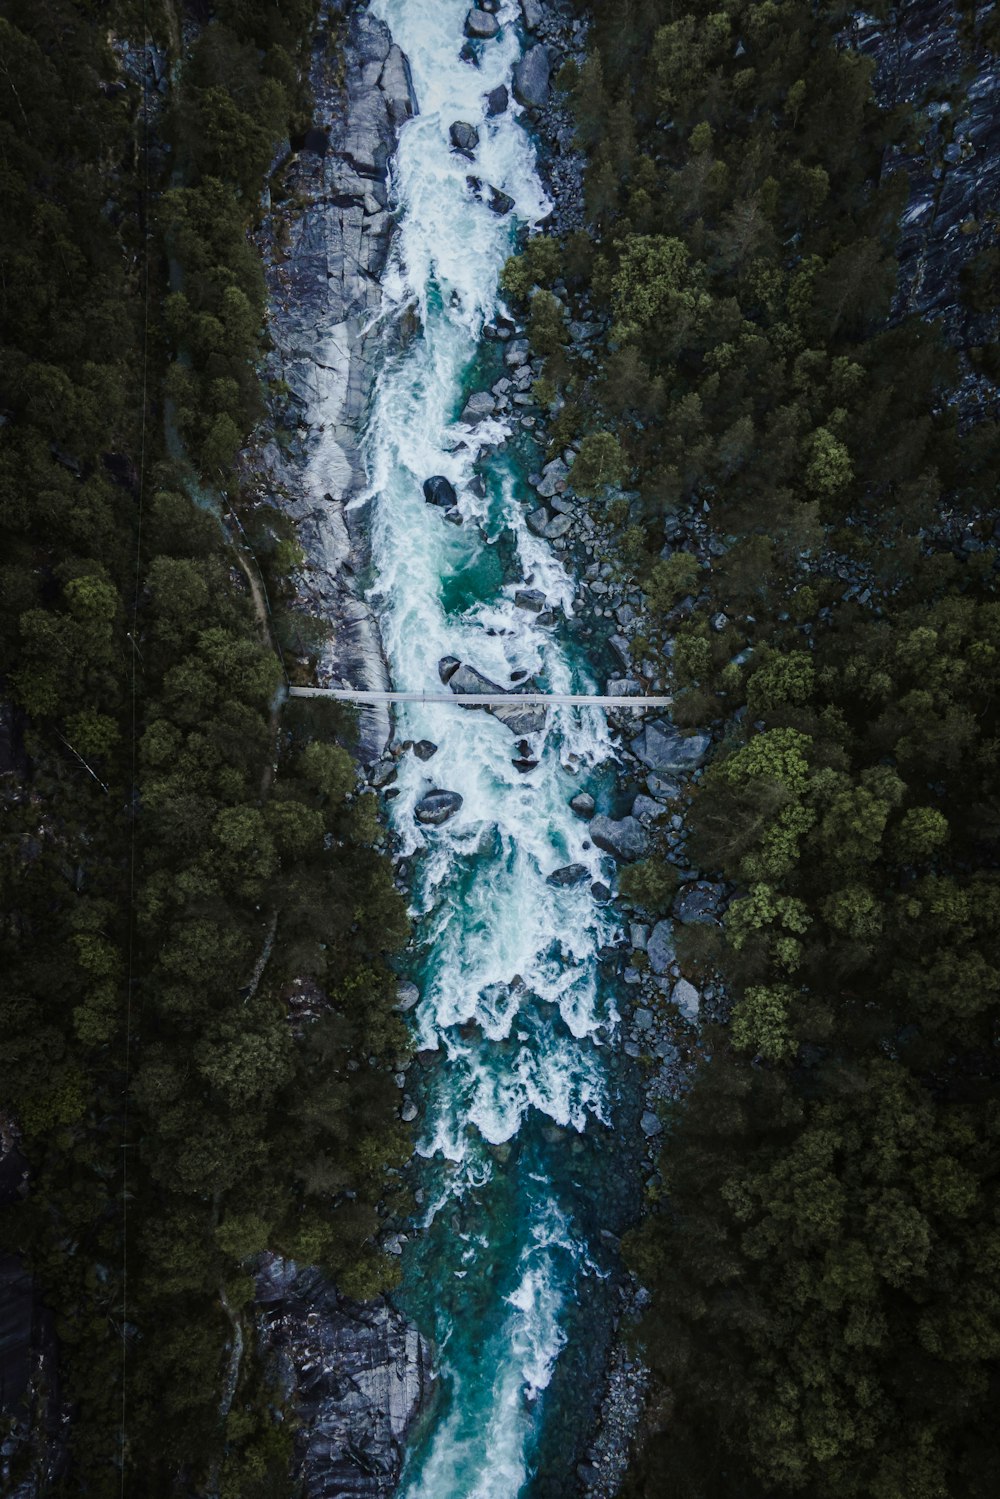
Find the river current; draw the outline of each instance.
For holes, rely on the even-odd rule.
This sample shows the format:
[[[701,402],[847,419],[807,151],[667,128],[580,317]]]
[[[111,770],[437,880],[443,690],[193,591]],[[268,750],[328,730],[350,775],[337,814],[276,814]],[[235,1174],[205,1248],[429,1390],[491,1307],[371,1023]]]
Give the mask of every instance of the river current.
[[[595,1382],[609,1314],[609,1255],[599,1228],[617,1220],[623,1189],[610,1127],[617,1088],[611,1046],[617,1015],[600,971],[599,948],[615,939],[615,914],[594,901],[589,884],[555,888],[546,877],[561,865],[584,863],[594,880],[608,878],[608,865],[568,803],[576,791],[608,784],[613,748],[600,710],[550,709],[545,732],[530,738],[537,767],[526,774],[514,767],[515,737],[487,713],[448,705],[408,705],[397,714],[397,739],[430,740],[439,747],[429,761],[405,754],[389,816],[412,869],[416,937],[411,972],[422,993],[413,1021],[421,1055],[416,1183],[421,1215],[405,1249],[402,1306],[434,1341],[439,1375],[433,1404],[415,1436],[401,1483],[405,1499],[497,1499],[573,1493],[572,1454]],[[373,507],[373,602],[396,688],[440,690],[438,661],[452,655],[502,684],[524,670],[545,690],[593,690],[588,668],[565,629],[542,627],[513,597],[526,580],[571,617],[575,585],[560,556],[525,527],[526,465],[539,462],[515,416],[469,428],[458,420],[466,395],[502,374],[498,350],[482,342],[483,323],[503,311],[497,280],[519,224],[537,222],[550,210],[536,171],[534,146],[516,108],[488,120],[485,94],[510,78],[523,44],[517,4],[502,4],[500,35],[479,47],[479,67],[460,59],[468,0],[372,0],[411,63],[419,113],[401,132],[391,183],[400,221],[383,289],[389,310],[416,307],[420,332],[380,370],[363,443]],[[415,803],[432,787],[460,792],[462,810],[442,827],[424,828],[414,818]],[[459,495],[460,528],[424,500],[422,482],[434,474],[448,477]],[[469,191],[470,173],[514,198],[515,212],[500,218]],[[473,165],[450,148],[449,127],[456,120],[476,125],[480,138]]]

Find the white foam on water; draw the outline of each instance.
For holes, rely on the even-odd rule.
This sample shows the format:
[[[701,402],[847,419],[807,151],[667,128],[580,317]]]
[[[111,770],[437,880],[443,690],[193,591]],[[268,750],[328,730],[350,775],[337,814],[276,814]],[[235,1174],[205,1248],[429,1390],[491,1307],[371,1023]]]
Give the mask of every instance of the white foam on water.
[[[613,756],[604,714],[593,710],[551,709],[544,731],[529,738],[538,767],[523,775],[512,764],[516,737],[490,714],[453,705],[412,704],[397,714],[398,738],[431,739],[439,749],[428,763],[404,755],[389,812],[404,853],[418,854],[413,902],[424,965],[421,1001],[413,1015],[417,1046],[440,1053],[427,1092],[418,1151],[429,1160],[425,1226],[447,1207],[497,1189],[491,1148],[512,1140],[532,1110],[575,1132],[607,1117],[604,1046],[617,1017],[599,988],[597,952],[615,934],[614,916],[595,905],[588,888],[609,866],[568,804],[585,773]],[[498,274],[513,245],[514,216],[501,218],[471,196],[466,177],[473,174],[515,199],[517,220],[536,223],[549,209],[517,107],[487,121],[484,95],[510,77],[520,51],[517,3],[504,0],[499,38],[480,47],[478,68],[459,60],[468,0],[372,0],[410,61],[420,113],[402,129],[391,181],[401,220],[383,287],[388,309],[416,306],[423,331],[386,362],[377,380],[363,448],[373,504],[372,543],[375,581],[371,591],[396,688],[439,691],[438,660],[453,655],[502,684],[524,669],[553,691],[591,688],[559,639],[514,605],[514,583],[458,609],[446,607],[445,585],[506,530],[524,575],[569,616],[575,585],[558,554],[526,527],[524,499],[511,466],[497,463],[485,498],[471,484],[477,458],[509,432],[502,419],[468,428],[457,419],[485,320],[500,312]],[[519,1230],[501,1270],[482,1271],[475,1240],[454,1236],[454,1256],[440,1274],[474,1290],[482,1273],[498,1274],[490,1338],[446,1321],[435,1330],[442,1369],[453,1385],[451,1401],[403,1479],[406,1499],[515,1499],[530,1475],[538,1406],[565,1338],[560,1319],[587,1260],[544,1177],[516,1209]],[[460,792],[461,811],[441,828],[424,828],[413,818],[414,805],[432,786]],[[422,495],[423,480],[443,473],[455,485],[465,525],[455,529]],[[473,164],[450,150],[448,126],[461,119],[481,132]],[[570,862],[584,865],[591,879],[570,889],[550,886],[546,876]]]

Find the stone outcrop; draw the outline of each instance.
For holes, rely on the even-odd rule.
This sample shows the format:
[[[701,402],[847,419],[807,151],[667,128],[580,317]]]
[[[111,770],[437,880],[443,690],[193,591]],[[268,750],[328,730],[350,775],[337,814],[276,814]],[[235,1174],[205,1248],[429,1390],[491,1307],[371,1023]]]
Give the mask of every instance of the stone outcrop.
[[[995,247],[995,222],[1000,193],[1000,113],[995,106],[1000,88],[1000,61],[984,40],[992,8],[981,6],[975,19],[946,0],[899,0],[882,19],[861,11],[853,19],[844,40],[875,63],[874,92],[885,108],[907,103],[916,109],[922,127],[885,151],[882,178],[902,169],[908,178],[909,192],[898,249],[900,272],[895,312],[899,316],[915,314],[942,322],[948,342],[963,354],[996,341],[1000,309],[989,295],[974,306],[963,294],[962,278],[978,258]],[[998,414],[997,386],[965,360],[957,404],[966,420]]]
[[[415,804],[414,815],[417,821],[424,825],[437,826],[446,822],[458,812],[463,804],[463,799],[460,793],[444,789],[431,789]]]
[[[297,1466],[305,1499],[358,1499],[394,1493],[400,1473],[406,1432],[420,1404],[429,1369],[428,1348],[418,1332],[384,1300],[361,1305],[347,1300],[316,1270],[299,1270],[294,1263],[269,1255],[258,1273],[257,1292],[261,1352],[281,1385],[291,1394],[300,1424],[296,1437]]]
[[[469,707],[483,707],[502,722],[516,735],[521,735],[541,732],[545,727],[546,709],[542,704],[517,705],[517,692],[512,692],[496,683],[472,667],[462,663],[451,657],[444,657],[439,663],[439,677],[457,695],[472,694],[510,695],[511,704],[481,705],[473,704]]]
[[[513,91],[518,102],[530,109],[541,109],[548,100],[551,65],[548,49],[542,44],[535,44],[516,63],[513,76]]]
[[[332,625],[330,637],[319,648],[316,682],[384,691],[390,685],[376,621],[358,583],[368,561],[365,515],[348,505],[365,483],[357,440],[371,390],[376,358],[393,332],[378,321],[383,301],[379,281],[387,259],[393,224],[388,205],[387,171],[400,126],[417,110],[408,65],[383,22],[360,10],[347,23],[341,80],[339,46],[332,41],[337,5],[322,6],[310,73],[315,118],[300,150],[289,157],[282,180],[285,204],[269,216],[264,253],[270,300],[269,333],[274,344],[266,372],[288,392],[275,421],[293,434],[283,447],[273,441],[255,455],[259,483],[282,497],[282,508],[293,518],[306,560],[295,581],[301,608]],[[360,754],[366,762],[378,759],[390,735],[389,709],[381,705],[360,710]]]

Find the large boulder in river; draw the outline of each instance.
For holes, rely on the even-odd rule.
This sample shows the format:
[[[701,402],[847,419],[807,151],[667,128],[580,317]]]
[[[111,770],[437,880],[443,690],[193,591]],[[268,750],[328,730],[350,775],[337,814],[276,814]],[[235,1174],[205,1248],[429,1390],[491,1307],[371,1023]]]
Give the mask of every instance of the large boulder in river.
[[[463,121],[456,121],[450,127],[449,134],[452,146],[458,151],[470,158],[478,146],[479,142],[479,130],[471,124]]]
[[[423,485],[424,496],[428,503],[448,508],[454,506],[457,502],[457,494],[452,484],[445,476],[435,475],[425,481]]]
[[[515,206],[515,200],[497,187],[491,185],[489,205],[490,210],[499,216],[504,216],[512,211]]]
[[[594,797],[589,792],[579,792],[571,799],[569,804],[574,813],[584,819],[589,819],[594,816],[596,809]]]
[[[466,36],[474,40],[486,40],[494,38],[499,32],[499,23],[494,15],[476,7],[470,10],[466,17],[464,29]]]
[[[702,765],[711,744],[710,736],[703,733],[684,736],[674,726],[658,722],[648,722],[631,744],[632,751],[642,763],[657,774],[675,774],[692,771]]]
[[[586,882],[589,878],[589,872],[586,866],[578,863],[568,865],[557,869],[547,877],[547,884],[557,887],[572,887]]]
[[[491,90],[486,96],[487,106],[486,115],[492,118],[504,113],[507,109],[509,104],[509,96],[507,86],[502,84]]]
[[[548,50],[543,44],[536,44],[529,49],[515,66],[513,77],[514,94],[518,101],[527,108],[543,108],[549,97],[550,61]]]
[[[504,703],[487,706],[487,710],[518,736],[540,732],[545,728],[546,709],[543,704],[518,705],[516,693],[511,693],[470,666],[462,664],[451,670],[451,658],[443,658],[439,665],[439,673],[453,692],[460,695],[469,693],[509,696],[510,706]]]
[[[524,26],[530,32],[536,31],[542,22],[544,12],[540,0],[520,0],[520,4]]]
[[[612,819],[602,814],[595,817],[590,825],[591,838],[596,846],[614,857],[617,862],[628,863],[643,857],[649,850],[650,842],[648,833],[634,817],[628,816],[619,820]]]
[[[480,422],[493,416],[495,412],[496,402],[491,392],[475,392],[469,397],[461,414],[461,421],[469,425],[476,426]]]
[[[414,807],[414,816],[420,824],[437,826],[446,822],[459,811],[463,803],[463,797],[457,792],[440,789],[432,789],[421,798]]]

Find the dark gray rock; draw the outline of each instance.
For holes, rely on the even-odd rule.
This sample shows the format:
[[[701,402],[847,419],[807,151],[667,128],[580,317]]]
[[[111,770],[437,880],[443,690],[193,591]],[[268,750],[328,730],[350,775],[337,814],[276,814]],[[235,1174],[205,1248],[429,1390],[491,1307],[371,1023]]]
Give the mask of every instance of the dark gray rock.
[[[396,1008],[400,1013],[406,1013],[413,1009],[419,1001],[420,993],[416,985],[408,981],[404,981],[398,986]]]
[[[507,111],[509,104],[509,94],[506,85],[501,84],[489,92],[486,97],[487,103],[487,117],[495,117]]]
[[[536,614],[544,609],[546,600],[543,592],[535,589],[524,589],[516,591],[514,600],[515,606]]]
[[[466,424],[474,426],[494,415],[496,406],[496,402],[491,392],[475,392],[469,397],[462,411],[460,419]]]
[[[439,826],[446,822],[458,812],[463,804],[463,797],[458,793],[450,790],[434,789],[424,795],[415,805],[414,814],[417,821],[425,825]]]
[[[558,869],[549,875],[546,882],[550,885],[561,887],[570,887],[579,885],[586,882],[589,877],[589,872],[586,866],[581,864],[571,864]]]
[[[720,909],[727,895],[723,885],[700,881],[682,887],[675,898],[672,909],[675,919],[686,925],[695,924],[705,924],[718,925]]]
[[[561,514],[553,516],[547,507],[542,506],[528,514],[526,519],[529,529],[535,534],[544,539],[554,540],[564,536],[572,527],[573,523],[572,516]]]
[[[593,817],[596,810],[596,805],[593,796],[587,792],[579,792],[571,799],[569,804],[574,813],[585,819]]]
[[[396,1492],[406,1434],[419,1408],[431,1374],[428,1348],[418,1331],[384,1300],[363,1304],[349,1302],[315,1269],[298,1270],[294,1263],[268,1255],[257,1277],[258,1326],[261,1354],[285,1384],[296,1419],[295,1470],[306,1499],[370,1499]]]
[[[542,23],[544,12],[540,0],[520,0],[523,24],[528,32],[535,32]]]
[[[658,1135],[662,1132],[662,1123],[656,1114],[649,1110],[642,1114],[640,1122],[640,1127],[644,1135],[648,1138],[652,1138]]]
[[[561,458],[556,458],[543,467],[541,480],[536,487],[539,497],[547,499],[561,493],[566,489],[570,470]]]
[[[427,761],[437,753],[438,746],[429,740],[421,740],[415,742],[413,746],[413,752],[421,761]]]
[[[673,926],[671,921],[663,920],[654,925],[647,942],[647,953],[653,973],[662,976],[668,972],[676,957],[673,939]]]
[[[591,886],[591,893],[596,902],[602,904],[606,904],[612,900],[612,892],[610,888],[602,882],[596,881]]]
[[[656,722],[648,722],[631,744],[632,752],[650,769],[659,775],[683,773],[696,769],[703,763],[711,744],[710,735],[702,733],[684,736],[674,726]]]
[[[499,216],[504,216],[512,211],[516,205],[514,199],[495,186],[491,186],[489,208]]]
[[[550,60],[547,48],[542,44],[536,44],[529,49],[514,67],[513,90],[516,99],[527,108],[543,108],[549,97]]]
[[[470,10],[466,17],[464,29],[467,37],[474,40],[488,40],[494,38],[499,30],[499,23],[494,15],[477,7]]]
[[[456,657],[447,656],[440,659],[438,663],[438,670],[440,679],[444,685],[448,685],[452,677],[462,664]]]
[[[469,693],[510,696],[510,706],[503,704],[469,704],[471,708],[482,707],[502,722],[516,735],[533,734],[544,730],[546,710],[543,704],[530,704],[518,706],[516,694],[491,680],[471,666],[459,663],[453,670],[451,666],[452,658],[444,658],[439,664],[439,673],[453,692],[460,695]],[[448,662],[448,676],[444,678],[442,670],[444,661]]]
[[[645,795],[638,795],[632,804],[631,815],[645,823],[654,821],[666,814],[666,810],[661,803]]]
[[[648,833],[634,817],[628,816],[618,821],[603,815],[597,815],[591,823],[590,830],[594,845],[611,854],[617,862],[631,862],[644,856],[649,850],[650,842]]]
[[[428,503],[445,507],[454,506],[457,502],[457,494],[451,482],[444,476],[436,475],[426,480],[423,485],[423,493]]]
[[[450,127],[449,134],[452,146],[457,150],[471,159],[479,143],[479,130],[471,124],[463,121],[455,121]]]
[[[693,1021],[697,1019],[699,1011],[700,997],[698,990],[688,980],[681,978],[675,984],[671,994],[671,998],[673,1002],[687,1018]]]

